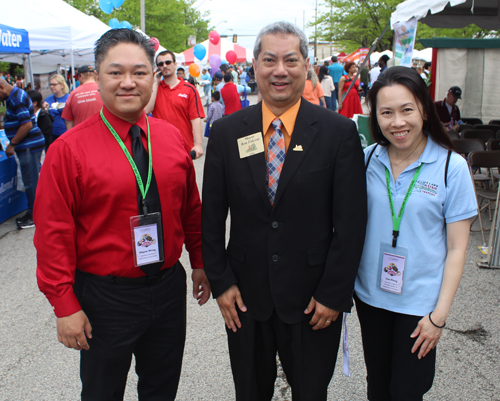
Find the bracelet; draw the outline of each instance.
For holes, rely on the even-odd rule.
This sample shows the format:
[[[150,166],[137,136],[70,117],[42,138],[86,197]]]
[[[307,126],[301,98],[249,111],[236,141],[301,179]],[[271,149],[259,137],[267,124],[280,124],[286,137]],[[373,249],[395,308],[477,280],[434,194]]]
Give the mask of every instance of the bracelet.
[[[432,324],[437,328],[440,328],[441,329],[445,327],[446,326],[446,322],[441,326],[439,326],[432,321],[431,316],[432,312],[430,312],[429,315],[429,319]]]
[[[11,141],[10,140],[9,145],[10,145],[14,147],[18,145],[18,144]]]

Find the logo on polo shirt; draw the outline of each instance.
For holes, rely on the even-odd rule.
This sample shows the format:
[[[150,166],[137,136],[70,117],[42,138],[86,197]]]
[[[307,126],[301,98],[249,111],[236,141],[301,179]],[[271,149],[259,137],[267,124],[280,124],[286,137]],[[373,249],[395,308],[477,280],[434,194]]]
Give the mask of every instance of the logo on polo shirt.
[[[183,94],[181,93],[177,95],[180,97],[182,97],[187,99],[188,97],[188,95],[187,94]]]
[[[435,197],[438,193],[438,189],[439,185],[437,184],[426,181],[418,180],[415,185],[413,192],[426,194]]]

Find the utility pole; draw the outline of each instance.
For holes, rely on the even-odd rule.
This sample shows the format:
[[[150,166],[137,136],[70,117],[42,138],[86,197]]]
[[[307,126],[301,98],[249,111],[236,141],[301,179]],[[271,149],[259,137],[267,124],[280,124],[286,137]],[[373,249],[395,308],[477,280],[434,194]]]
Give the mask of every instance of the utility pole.
[[[143,33],[146,33],[145,26],[145,0],[141,0],[140,2],[141,24],[141,29]]]
[[[316,0],[315,7],[315,30],[314,47],[314,63],[316,62],[317,56],[317,0]]]

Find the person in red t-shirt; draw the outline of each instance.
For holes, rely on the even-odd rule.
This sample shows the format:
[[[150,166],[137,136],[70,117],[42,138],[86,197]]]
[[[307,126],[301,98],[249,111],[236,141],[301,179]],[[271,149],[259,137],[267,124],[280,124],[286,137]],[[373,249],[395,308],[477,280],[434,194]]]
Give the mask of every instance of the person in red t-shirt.
[[[167,121],[180,130],[189,148],[196,153],[194,158],[198,158],[203,155],[202,140],[202,132],[201,119],[205,117],[204,111],[198,91],[195,87],[182,79],[176,76],[177,65],[174,53],[168,50],[158,53],[156,60],[156,64],[158,68],[154,81],[151,99],[145,109],[146,114],[153,113],[153,117]]]
[[[224,80],[225,84],[223,88],[222,88],[220,92],[224,102],[225,108],[224,114],[228,115],[232,113],[241,109],[241,103],[237,89],[236,85],[232,81],[232,77],[230,73],[226,73],[224,76]]]
[[[80,85],[70,93],[62,114],[62,118],[65,119],[65,123],[68,130],[86,120],[93,115],[100,111],[103,105],[99,92],[98,87],[95,81],[94,68],[91,66],[86,65],[79,68],[77,72]]]

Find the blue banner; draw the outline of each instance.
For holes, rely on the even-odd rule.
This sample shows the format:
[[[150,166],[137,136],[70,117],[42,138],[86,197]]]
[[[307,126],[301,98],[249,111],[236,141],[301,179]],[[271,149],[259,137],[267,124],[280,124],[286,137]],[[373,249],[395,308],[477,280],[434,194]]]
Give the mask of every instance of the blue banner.
[[[4,25],[0,24],[0,53],[31,53],[29,43],[29,36],[27,31],[23,29],[14,28]]]

